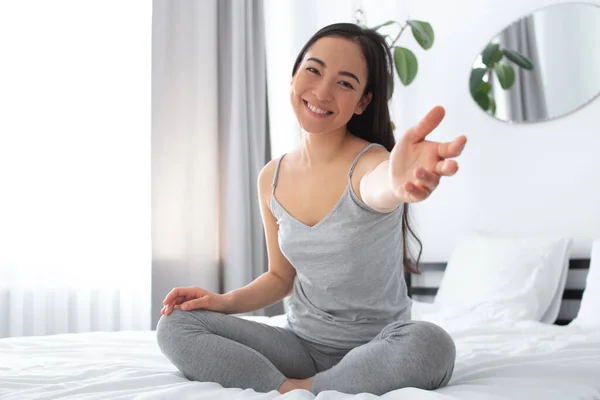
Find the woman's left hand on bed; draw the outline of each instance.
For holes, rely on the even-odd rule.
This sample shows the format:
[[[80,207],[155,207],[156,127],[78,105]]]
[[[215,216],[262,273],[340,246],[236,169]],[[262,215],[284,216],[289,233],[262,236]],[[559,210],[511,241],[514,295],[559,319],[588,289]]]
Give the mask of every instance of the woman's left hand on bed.
[[[467,140],[465,136],[460,136],[451,142],[443,143],[425,140],[426,136],[434,130],[444,118],[445,112],[444,107],[436,106],[416,125],[408,130],[391,151],[389,158],[390,185],[395,196],[403,202],[409,203],[426,200],[439,184],[440,177],[454,175],[458,169],[457,161],[449,159],[459,156],[463,150]]]

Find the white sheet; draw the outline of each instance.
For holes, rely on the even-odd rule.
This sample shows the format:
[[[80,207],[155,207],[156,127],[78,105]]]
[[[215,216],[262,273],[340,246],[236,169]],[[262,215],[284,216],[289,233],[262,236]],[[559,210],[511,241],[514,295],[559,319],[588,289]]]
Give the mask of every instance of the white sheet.
[[[212,400],[251,399],[315,399],[309,391],[298,390],[282,395],[275,391],[264,393],[232,388],[224,388],[215,383],[189,382],[161,354],[156,344],[154,332],[97,332],[36,337],[29,337],[0,339],[0,399],[208,399]],[[437,314],[419,315],[424,319],[435,319],[449,330],[457,345],[457,360],[454,374],[448,387],[430,392],[409,388],[399,389],[383,395],[380,399],[479,399],[545,399],[600,399],[600,333],[585,327],[562,327],[526,321],[515,322],[501,321],[478,324],[465,318],[450,317],[437,310]],[[333,391],[320,393],[316,400],[376,399],[375,395],[363,394],[353,396]],[[267,323],[280,324],[283,316],[270,319],[263,317],[249,317]]]

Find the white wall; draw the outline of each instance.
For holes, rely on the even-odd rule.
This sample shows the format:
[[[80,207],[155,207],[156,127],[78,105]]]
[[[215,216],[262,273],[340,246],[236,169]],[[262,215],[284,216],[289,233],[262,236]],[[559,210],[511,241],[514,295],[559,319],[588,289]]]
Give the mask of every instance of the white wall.
[[[267,0],[268,66],[272,145],[273,158],[290,150],[297,141],[298,133],[289,105],[289,80],[293,61],[301,46],[317,29],[329,23],[352,20],[353,8],[361,4],[366,11],[367,23],[373,25],[389,19],[403,20],[407,17],[429,21],[435,29],[436,39],[433,48],[426,52],[420,49],[410,34],[403,36],[403,42],[416,52],[420,67],[416,80],[407,88],[397,85],[393,101],[393,118],[400,133],[415,123],[434,105],[441,104],[447,109],[446,117],[439,128],[429,137],[433,140],[445,141],[465,133],[469,141],[460,160],[460,170],[456,177],[444,179],[436,191],[428,200],[413,206],[416,229],[424,245],[422,261],[446,261],[461,235],[480,230],[528,234],[553,234],[573,236],[572,257],[589,257],[592,238],[600,236],[600,165],[595,161],[600,145],[600,132],[596,117],[600,112],[600,99],[575,113],[554,121],[535,124],[513,125],[496,120],[482,112],[471,99],[468,88],[469,73],[474,60],[488,41],[510,23],[528,13],[556,2],[545,0],[526,0],[515,2],[492,0],[464,0],[459,3],[436,0],[372,0],[367,2],[338,0],[319,3],[318,10],[314,1],[285,1]],[[293,17],[277,21],[282,30],[275,30],[272,18],[278,7],[293,9]]]

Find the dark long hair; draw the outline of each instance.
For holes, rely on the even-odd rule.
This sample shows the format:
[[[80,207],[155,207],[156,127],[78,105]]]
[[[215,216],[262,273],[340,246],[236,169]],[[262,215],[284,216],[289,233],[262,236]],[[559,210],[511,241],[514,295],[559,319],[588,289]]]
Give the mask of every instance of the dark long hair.
[[[304,46],[297,57],[291,74],[295,75],[308,50],[318,39],[328,36],[336,36],[351,40],[359,44],[366,60],[368,73],[367,82],[363,95],[372,92],[372,100],[362,114],[354,114],[347,125],[348,130],[354,135],[371,143],[377,143],[382,145],[391,152],[395,144],[395,140],[389,114],[388,102],[393,92],[393,68],[391,52],[383,36],[371,29],[364,29],[355,24],[347,23],[338,23],[324,27],[314,34]],[[413,273],[420,273],[419,261],[422,253],[422,243],[409,225],[409,205],[404,202],[402,220],[403,260],[404,270]],[[418,243],[419,250],[416,259],[412,259],[407,240],[409,233]]]

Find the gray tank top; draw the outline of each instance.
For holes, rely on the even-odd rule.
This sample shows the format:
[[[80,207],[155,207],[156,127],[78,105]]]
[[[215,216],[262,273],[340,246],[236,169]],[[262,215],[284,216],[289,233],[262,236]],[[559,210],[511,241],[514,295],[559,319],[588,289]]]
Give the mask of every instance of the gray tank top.
[[[382,146],[373,142],[360,152],[352,164],[347,175],[348,182],[345,192],[327,216],[312,227],[304,224],[288,213],[276,199],[274,193],[278,178],[279,167],[285,153],[277,162],[272,185],[271,210],[279,226],[278,238],[280,249],[296,270],[293,295],[290,301],[287,316],[288,326],[299,336],[306,340],[340,349],[348,349],[367,343],[391,322],[409,320],[411,316],[411,301],[407,294],[402,262],[403,258],[401,228],[402,206],[389,213],[378,212],[361,201],[352,188],[351,176],[359,157],[374,146]]]

